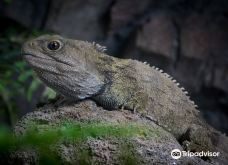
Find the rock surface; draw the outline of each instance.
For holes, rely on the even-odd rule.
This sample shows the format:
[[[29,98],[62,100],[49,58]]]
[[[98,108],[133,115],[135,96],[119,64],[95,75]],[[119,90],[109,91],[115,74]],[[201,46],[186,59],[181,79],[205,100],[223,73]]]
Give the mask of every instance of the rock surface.
[[[110,1],[111,0],[101,0],[97,1],[89,0],[76,0],[78,1],[72,0],[68,0],[67,2],[60,0],[55,1],[50,8],[48,18],[45,27],[45,29],[51,30],[56,32],[60,34],[63,34],[70,37],[77,38],[83,40],[91,40],[89,41],[101,39],[103,36],[103,28],[101,22],[102,15],[106,10],[109,5]]]
[[[148,51],[152,53],[161,55],[171,59],[174,59],[176,55],[177,39],[176,29],[174,25],[174,24],[169,16],[169,13],[165,14],[163,13],[165,12],[159,12],[161,13],[156,13],[151,17],[149,22],[144,25],[141,30],[139,30],[137,37],[136,45],[140,48],[146,51]]]
[[[63,163],[76,164],[81,162],[80,157],[79,150],[91,153],[87,159],[87,163],[92,164],[215,164],[221,161],[219,160],[214,160],[206,161],[197,157],[182,157],[176,160],[171,157],[171,151],[174,149],[184,150],[179,143],[174,137],[174,136],[157,125],[149,119],[144,118],[138,114],[125,110],[121,110],[109,111],[97,106],[93,101],[86,100],[78,103],[62,105],[57,107],[50,103],[39,108],[35,111],[26,115],[15,127],[15,134],[18,136],[23,135],[31,123],[36,124],[38,132],[45,130],[49,126],[57,126],[63,121],[89,123],[95,123],[100,122],[111,123],[111,125],[125,123],[138,124],[143,126],[143,128],[148,128],[150,132],[150,136],[137,135],[125,138],[108,136],[95,138],[88,136],[85,141],[79,144],[77,141],[66,141],[64,140],[57,143],[54,147],[54,152],[56,150]],[[28,149],[23,150],[20,150],[13,154],[12,159],[20,162],[23,164],[34,164],[39,158],[35,152]],[[125,147],[127,143],[134,147],[132,148],[123,148],[123,143]],[[127,159],[130,154],[135,159]]]
[[[0,4],[0,14],[5,15],[10,18],[19,22],[23,25],[27,27],[36,28],[42,28],[46,21],[46,16],[48,8],[49,2],[49,0],[22,0],[18,1],[10,1],[9,4],[4,3],[4,1],[1,1]],[[1,9],[2,6],[2,11]]]
[[[132,0],[100,0],[96,1],[92,0],[69,0],[65,1],[59,0],[5,0],[0,2],[0,14],[25,26],[30,29],[37,28],[64,35],[72,38],[92,41],[94,40],[108,47],[109,54],[123,58],[136,58],[141,61],[146,61],[152,65],[159,67],[171,75],[187,89],[194,100],[199,100],[197,103],[210,124],[224,132],[228,133],[228,119],[227,115],[228,99],[228,50],[227,46],[228,38],[228,19],[227,15],[228,9],[228,0],[194,0],[190,1],[184,0],[172,0],[168,1],[156,0],[146,0],[142,1]],[[208,98],[209,96],[215,104],[212,109],[211,102]],[[204,94],[205,89],[214,92]],[[215,118],[222,122],[214,122]],[[5,22],[1,24],[5,26]]]

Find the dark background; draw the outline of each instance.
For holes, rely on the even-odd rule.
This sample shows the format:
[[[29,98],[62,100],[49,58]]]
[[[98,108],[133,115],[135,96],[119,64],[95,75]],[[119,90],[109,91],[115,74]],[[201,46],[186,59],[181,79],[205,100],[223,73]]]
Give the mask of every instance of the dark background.
[[[38,102],[43,102],[50,98],[54,98],[54,93],[40,82],[36,77],[32,71],[22,59],[20,55],[20,48],[23,42],[30,38],[48,33],[56,33],[68,37],[82,40],[95,41],[108,47],[107,53],[116,57],[137,59],[144,62],[145,61],[162,69],[174,77],[184,87],[189,91],[189,95],[199,106],[200,111],[207,121],[216,128],[223,132],[228,133],[228,0],[132,0],[0,0],[0,7],[0,107],[0,121],[2,125],[13,126],[17,120],[21,118],[24,114],[32,111]]]

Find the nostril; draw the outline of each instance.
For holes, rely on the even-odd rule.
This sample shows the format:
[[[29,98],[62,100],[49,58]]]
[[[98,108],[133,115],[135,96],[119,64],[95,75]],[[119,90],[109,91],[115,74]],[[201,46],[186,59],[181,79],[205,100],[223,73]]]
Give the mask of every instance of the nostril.
[[[30,46],[34,46],[35,45],[34,42],[30,42]]]

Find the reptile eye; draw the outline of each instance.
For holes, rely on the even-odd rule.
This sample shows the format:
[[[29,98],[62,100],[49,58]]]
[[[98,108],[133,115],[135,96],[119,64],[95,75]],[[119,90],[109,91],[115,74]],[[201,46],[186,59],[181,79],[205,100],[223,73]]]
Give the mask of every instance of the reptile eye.
[[[53,50],[58,50],[59,49],[61,44],[60,43],[59,41],[52,41],[48,43],[48,49]]]

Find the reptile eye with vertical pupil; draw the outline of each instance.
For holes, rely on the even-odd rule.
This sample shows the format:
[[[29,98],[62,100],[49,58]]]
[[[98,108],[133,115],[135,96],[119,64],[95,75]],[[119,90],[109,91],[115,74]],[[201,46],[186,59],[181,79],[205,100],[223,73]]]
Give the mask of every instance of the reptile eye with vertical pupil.
[[[53,50],[58,50],[59,49],[61,45],[59,41],[52,41],[48,43],[48,49]]]

